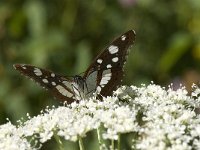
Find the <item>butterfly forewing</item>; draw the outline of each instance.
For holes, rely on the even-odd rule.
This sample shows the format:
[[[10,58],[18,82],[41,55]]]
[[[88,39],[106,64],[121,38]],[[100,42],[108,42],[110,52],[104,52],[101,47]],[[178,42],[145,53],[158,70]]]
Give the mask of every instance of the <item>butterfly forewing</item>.
[[[30,78],[38,83],[43,87],[48,90],[57,98],[66,101],[70,103],[74,101],[78,101],[82,99],[91,97],[95,93],[100,94],[104,96],[110,95],[115,88],[119,85],[122,79],[123,75],[123,67],[125,63],[128,52],[128,48],[132,45],[135,39],[135,33],[132,29],[117,38],[96,57],[93,62],[88,68],[85,73],[83,77],[79,76],[75,76],[71,79],[65,77],[54,73],[51,71],[30,65],[22,64],[15,64],[14,67],[17,70],[22,74]]]
[[[74,101],[73,97],[74,97],[72,86],[71,86],[73,81],[60,75],[56,74],[51,71],[33,66],[32,65],[22,64],[15,64],[14,67],[17,71],[18,70],[21,74],[26,76],[33,80],[40,85],[51,92],[53,95],[54,96],[59,99],[62,100],[66,101],[70,103]]]
[[[132,45],[135,39],[135,33],[132,29],[117,38],[96,57],[93,62],[86,71],[84,77],[86,79],[86,83],[91,83],[87,86],[91,85],[90,89],[95,89],[96,91],[104,96],[110,95],[113,90],[119,85],[122,79],[123,75],[123,67],[126,61],[126,57],[127,57],[129,47]]]

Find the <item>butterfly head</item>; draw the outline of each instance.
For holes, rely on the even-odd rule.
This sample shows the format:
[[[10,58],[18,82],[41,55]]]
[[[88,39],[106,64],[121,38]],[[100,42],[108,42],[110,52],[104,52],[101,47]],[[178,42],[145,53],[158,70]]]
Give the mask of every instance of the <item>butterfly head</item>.
[[[83,79],[84,78],[78,75],[76,75],[72,78],[74,78],[74,83],[79,86],[82,87],[80,86],[84,85],[85,80]]]

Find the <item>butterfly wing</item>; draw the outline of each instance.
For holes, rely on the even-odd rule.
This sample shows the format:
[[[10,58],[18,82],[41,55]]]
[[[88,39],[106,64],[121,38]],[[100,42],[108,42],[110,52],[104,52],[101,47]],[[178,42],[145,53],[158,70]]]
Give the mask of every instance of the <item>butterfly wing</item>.
[[[110,95],[112,91],[116,89],[116,88],[121,82],[123,75],[123,67],[126,61],[129,47],[134,43],[135,37],[135,31],[131,30],[125,33],[117,38],[96,57],[91,65],[89,66],[84,75],[89,91],[96,91],[102,95],[105,96]]]
[[[72,87],[72,83],[73,81],[62,76],[54,73],[51,71],[36,67],[31,65],[23,64],[15,64],[14,67],[17,70],[23,75],[33,80],[44,88],[50,91],[54,97],[55,96],[58,99],[65,101],[67,101],[67,103],[70,103],[74,101],[74,93]]]

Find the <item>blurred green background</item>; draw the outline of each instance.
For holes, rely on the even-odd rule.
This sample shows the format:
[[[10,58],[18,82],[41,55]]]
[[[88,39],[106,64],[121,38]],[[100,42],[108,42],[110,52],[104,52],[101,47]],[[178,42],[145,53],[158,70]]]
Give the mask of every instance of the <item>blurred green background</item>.
[[[59,103],[48,93],[31,81],[23,77],[11,67],[15,63],[25,63],[49,69],[64,75],[73,75],[78,74],[84,71],[96,55],[116,37],[130,29],[134,29],[137,35],[135,44],[132,48],[125,70],[125,76],[122,84],[133,85],[138,85],[152,81],[157,84],[165,86],[174,82],[174,88],[179,87],[180,82],[189,88],[193,82],[198,83],[200,80],[200,0],[112,0],[108,1],[104,0],[94,0],[90,1],[84,0],[0,0],[0,115],[0,124],[6,123],[6,118],[9,118],[13,123],[22,117],[25,117],[27,112],[32,116],[37,114],[48,105],[59,105]]]

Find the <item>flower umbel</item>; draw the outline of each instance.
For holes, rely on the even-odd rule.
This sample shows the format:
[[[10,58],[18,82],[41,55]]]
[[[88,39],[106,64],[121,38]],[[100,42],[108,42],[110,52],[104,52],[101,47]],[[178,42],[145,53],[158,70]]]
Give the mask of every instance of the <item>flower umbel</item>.
[[[137,135],[132,137],[133,144],[126,147],[145,150],[154,149],[200,149],[200,116],[194,112],[195,108],[199,107],[199,88],[193,85],[194,91],[190,96],[184,87],[175,90],[171,87],[166,89],[152,83],[147,86],[143,85],[140,87],[133,86],[129,87],[124,86],[115,91],[113,97],[104,97],[102,102],[94,98],[87,100],[82,100],[79,104],[74,103],[56,108],[47,109],[39,115],[32,118],[30,117],[26,122],[22,123],[18,126],[14,126],[9,122],[6,124],[0,126],[0,149],[35,149],[41,146],[55,135],[69,141],[73,141],[82,140],[79,138],[86,138],[88,131],[98,130],[103,127],[101,134],[102,140],[120,141],[123,142],[123,140],[119,140],[119,135],[127,133]],[[112,144],[111,149],[116,148],[113,141]],[[101,148],[106,146],[109,150],[109,146],[104,145],[100,145]],[[118,145],[118,149],[120,149],[120,145]],[[34,143],[31,139],[30,138],[34,139]]]

